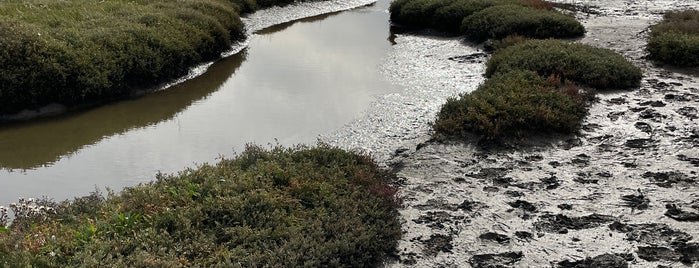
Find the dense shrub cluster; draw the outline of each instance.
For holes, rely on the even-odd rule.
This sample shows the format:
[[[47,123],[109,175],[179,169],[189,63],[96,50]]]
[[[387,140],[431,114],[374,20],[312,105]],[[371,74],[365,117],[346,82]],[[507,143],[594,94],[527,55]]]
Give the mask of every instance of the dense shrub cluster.
[[[275,148],[267,150],[252,146],[236,158],[182,172],[177,176],[159,176],[155,182],[126,189],[119,195],[110,194],[106,200],[94,195],[58,206],[56,214],[48,214],[48,219],[34,218],[16,220],[10,228],[0,231],[0,265],[16,267],[42,266],[63,267],[67,266],[162,267],[182,266],[223,267],[366,267],[378,265],[384,255],[393,251],[401,234],[398,218],[396,189],[389,185],[395,176],[378,168],[369,157],[322,145],[311,148]]]
[[[610,50],[582,44],[577,44],[550,39],[548,40],[529,40],[503,49],[494,54],[487,63],[486,76],[490,77],[498,73],[506,73],[515,70],[530,70],[546,77],[550,75],[558,76],[565,80],[569,80],[581,85],[589,86],[598,89],[616,88],[615,89],[636,87],[640,85],[642,74],[641,70],[632,64],[622,56]]]
[[[586,99],[578,90],[576,84],[593,87],[597,89],[636,87],[640,84],[641,70],[630,63],[621,56],[609,50],[555,40],[529,40],[523,41],[517,37],[511,37],[510,45],[498,50],[487,63],[486,76],[490,78],[472,93],[449,99],[442,108],[433,127],[437,135],[456,136],[463,136],[467,133],[476,133],[490,139],[508,136],[518,136],[530,132],[548,132],[571,133],[576,131],[587,112]]]
[[[695,67],[699,66],[699,10],[685,10],[683,11],[672,11],[665,14],[663,20],[659,23],[651,27],[650,35],[647,48],[650,58],[675,65],[689,67]]]
[[[452,33],[465,33],[473,40],[480,41],[489,38],[502,38],[506,36],[516,34],[536,38],[561,37],[576,37],[584,34],[584,27],[572,17],[553,11],[551,3],[541,0],[395,0],[390,7],[392,21],[410,27],[429,27]]]
[[[180,0],[139,1],[113,0],[95,2],[87,0],[65,1],[34,0],[30,1],[3,1],[0,5],[0,114],[14,113],[26,108],[36,108],[54,102],[72,106],[123,97],[131,92],[133,88],[147,88],[186,74],[188,68],[200,62],[216,58],[234,42],[245,38],[239,13],[274,4],[289,4],[291,0]]]
[[[489,79],[470,94],[464,94],[458,98],[449,98],[442,108],[434,125],[434,129],[438,133],[453,136],[461,136],[469,132],[478,133],[490,138],[504,136],[517,136],[529,131],[554,132],[570,133],[576,130],[579,123],[586,114],[584,99],[579,95],[575,86],[557,87],[557,80],[548,81],[530,71],[513,71],[508,73],[498,74]]]
[[[512,35],[518,35],[533,38],[565,38],[582,36],[585,32],[584,27],[573,17],[552,11],[536,9],[529,7],[513,5],[500,5],[485,9],[464,19],[462,26],[462,31],[472,39],[482,41],[490,38],[495,39],[500,39]]]

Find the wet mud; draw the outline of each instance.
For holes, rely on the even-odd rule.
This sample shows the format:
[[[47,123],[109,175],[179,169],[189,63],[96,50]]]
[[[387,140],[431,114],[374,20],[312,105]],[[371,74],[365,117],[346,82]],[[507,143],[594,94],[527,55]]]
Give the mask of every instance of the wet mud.
[[[588,30],[586,37],[575,41],[615,50],[644,70],[642,86],[634,90],[598,93],[579,134],[566,136],[547,134],[509,141],[505,146],[492,146],[473,138],[456,141],[431,141],[429,127],[445,98],[472,91],[483,81],[484,63],[488,57],[481,48],[457,38],[405,33],[393,36],[394,50],[385,60],[381,70],[391,82],[404,88],[403,92],[378,97],[366,115],[326,138],[330,143],[369,152],[382,163],[398,172],[404,204],[401,213],[404,233],[395,259],[387,263],[388,267],[696,267],[699,263],[697,216],[699,212],[699,183],[697,166],[699,162],[699,127],[697,115],[699,104],[699,71],[676,69],[646,60],[644,51],[649,25],[659,21],[664,11],[699,6],[697,1],[663,0],[658,1],[591,0],[587,1],[558,1],[565,4],[582,4],[586,12],[576,13]]]

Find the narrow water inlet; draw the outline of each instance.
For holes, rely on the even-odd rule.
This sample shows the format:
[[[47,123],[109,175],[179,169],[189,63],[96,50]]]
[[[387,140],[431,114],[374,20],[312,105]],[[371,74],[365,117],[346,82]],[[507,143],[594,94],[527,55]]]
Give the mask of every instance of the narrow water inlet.
[[[46,197],[61,200],[87,194],[96,188],[117,190],[152,180],[158,172],[171,173],[206,162],[215,162],[218,157],[229,157],[243,150],[246,143],[292,145],[301,143],[314,144],[319,135],[336,130],[361,115],[376,96],[397,91],[377,70],[382,59],[391,48],[387,8],[388,0],[376,5],[307,19],[270,28],[250,37],[248,48],[234,55],[216,62],[201,76],[177,85],[167,90],[142,97],[60,117],[0,128],[0,205],[15,202],[20,197]]]

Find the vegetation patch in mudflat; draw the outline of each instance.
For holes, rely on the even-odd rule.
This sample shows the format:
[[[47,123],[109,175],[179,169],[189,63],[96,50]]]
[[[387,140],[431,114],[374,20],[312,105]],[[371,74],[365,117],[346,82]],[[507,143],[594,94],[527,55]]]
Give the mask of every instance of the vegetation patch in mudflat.
[[[158,176],[156,181],[123,190],[121,194],[110,194],[106,199],[97,194],[58,205],[42,202],[52,210],[37,210],[38,204],[27,201],[13,207],[17,217],[10,227],[0,229],[0,265],[14,267],[114,266],[119,267],[223,266],[230,267],[368,267],[379,264],[384,256],[394,251],[401,232],[397,209],[399,205],[395,188],[389,184],[396,178],[386,171],[380,170],[370,157],[323,145],[312,147],[262,149],[252,145],[236,158],[222,160],[218,163],[184,171],[176,176]]]
[[[691,9],[682,11],[671,11],[665,14],[663,20],[657,24],[650,27],[650,34],[647,46],[647,50],[651,59],[683,67],[699,67],[699,10]]]
[[[581,120],[586,114],[585,100],[574,85],[564,85],[554,78],[547,80],[530,71],[514,71],[506,73],[497,74],[482,84],[472,93],[462,95],[458,98],[450,98],[443,106],[433,127],[437,134],[449,136],[463,136],[469,133],[477,133],[489,138],[496,138],[506,136],[517,136],[531,131],[556,132],[570,133],[577,129]]]
[[[585,32],[584,28],[574,17],[551,10],[538,9],[526,6],[510,5],[501,5],[488,8],[478,12],[468,17],[463,20],[461,29],[470,39],[478,41],[483,41],[487,39],[500,39],[512,35],[518,35],[531,38],[569,38],[582,36]]]
[[[130,1],[122,0],[90,1],[86,0],[66,1],[34,0],[30,1],[0,1],[0,82],[0,114],[12,114],[27,109],[35,109],[55,102],[71,107],[97,103],[128,96],[135,90],[145,89],[187,74],[189,68],[199,63],[220,57],[220,53],[229,49],[232,44],[245,38],[245,32],[238,14],[266,6],[290,4],[290,0],[190,0]]]
[[[476,41],[482,41],[489,38],[499,39],[514,34],[535,38],[566,37],[577,37],[583,35],[585,31],[583,26],[572,17],[553,10],[553,5],[549,2],[538,0],[398,0],[393,2],[390,8],[392,22],[405,26],[419,28],[434,28],[448,33],[463,34]]]
[[[529,40],[504,48],[495,53],[487,63],[486,76],[490,77],[498,73],[505,73],[515,70],[528,70],[533,71],[543,76],[555,75],[563,80],[570,80],[579,85],[592,87],[599,90],[610,89],[626,89],[640,86],[642,71],[620,55],[610,50],[582,44],[571,43],[552,39],[546,40]]]

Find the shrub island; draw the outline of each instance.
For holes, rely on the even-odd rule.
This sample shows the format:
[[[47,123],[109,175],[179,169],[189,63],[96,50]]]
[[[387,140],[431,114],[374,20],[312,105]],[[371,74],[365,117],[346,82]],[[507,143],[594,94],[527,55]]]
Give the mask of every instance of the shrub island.
[[[657,24],[650,27],[650,34],[647,46],[647,50],[650,59],[668,63],[674,65],[684,67],[699,67],[699,11],[690,9],[682,11],[672,11],[665,14],[663,20]]]
[[[9,228],[0,228],[0,265],[15,267],[64,267],[68,266],[161,267],[181,266],[224,267],[366,267],[378,265],[385,255],[393,252],[401,235],[397,209],[400,201],[392,184],[395,175],[381,169],[367,156],[323,145],[313,147],[273,148],[269,150],[251,146],[235,158],[185,171],[176,176],[160,176],[153,182],[125,189],[119,194],[110,194],[106,199],[97,194],[52,206],[56,213],[26,213],[26,203],[18,209],[20,215]]]
[[[469,133],[478,134],[487,139],[495,139],[513,136],[517,137],[529,132],[541,132],[574,133],[587,113],[586,97],[591,91],[580,92],[578,86],[597,90],[630,88],[639,86],[642,74],[641,70],[617,54],[609,50],[551,39],[546,40],[526,40],[496,51],[487,63],[486,76],[490,78],[470,94],[463,94],[458,98],[451,98],[443,105],[433,126],[436,136],[464,137]]]
[[[390,7],[392,22],[410,27],[427,28],[433,28],[455,34],[464,34],[472,40],[480,42],[489,39],[500,39],[510,35],[519,35],[532,38],[565,38],[582,36],[585,32],[584,27],[571,16],[554,11],[551,3],[540,0],[395,0]]]
[[[12,114],[27,109],[36,109],[51,103],[58,103],[73,107],[127,97],[133,91],[155,86],[186,74],[189,68],[201,62],[215,59],[233,43],[245,39],[245,34],[239,15],[265,6],[290,4],[290,0],[178,0],[143,1],[109,0],[96,2],[87,0],[63,1],[36,0],[32,1],[4,1],[0,3],[0,101],[0,115]]]

